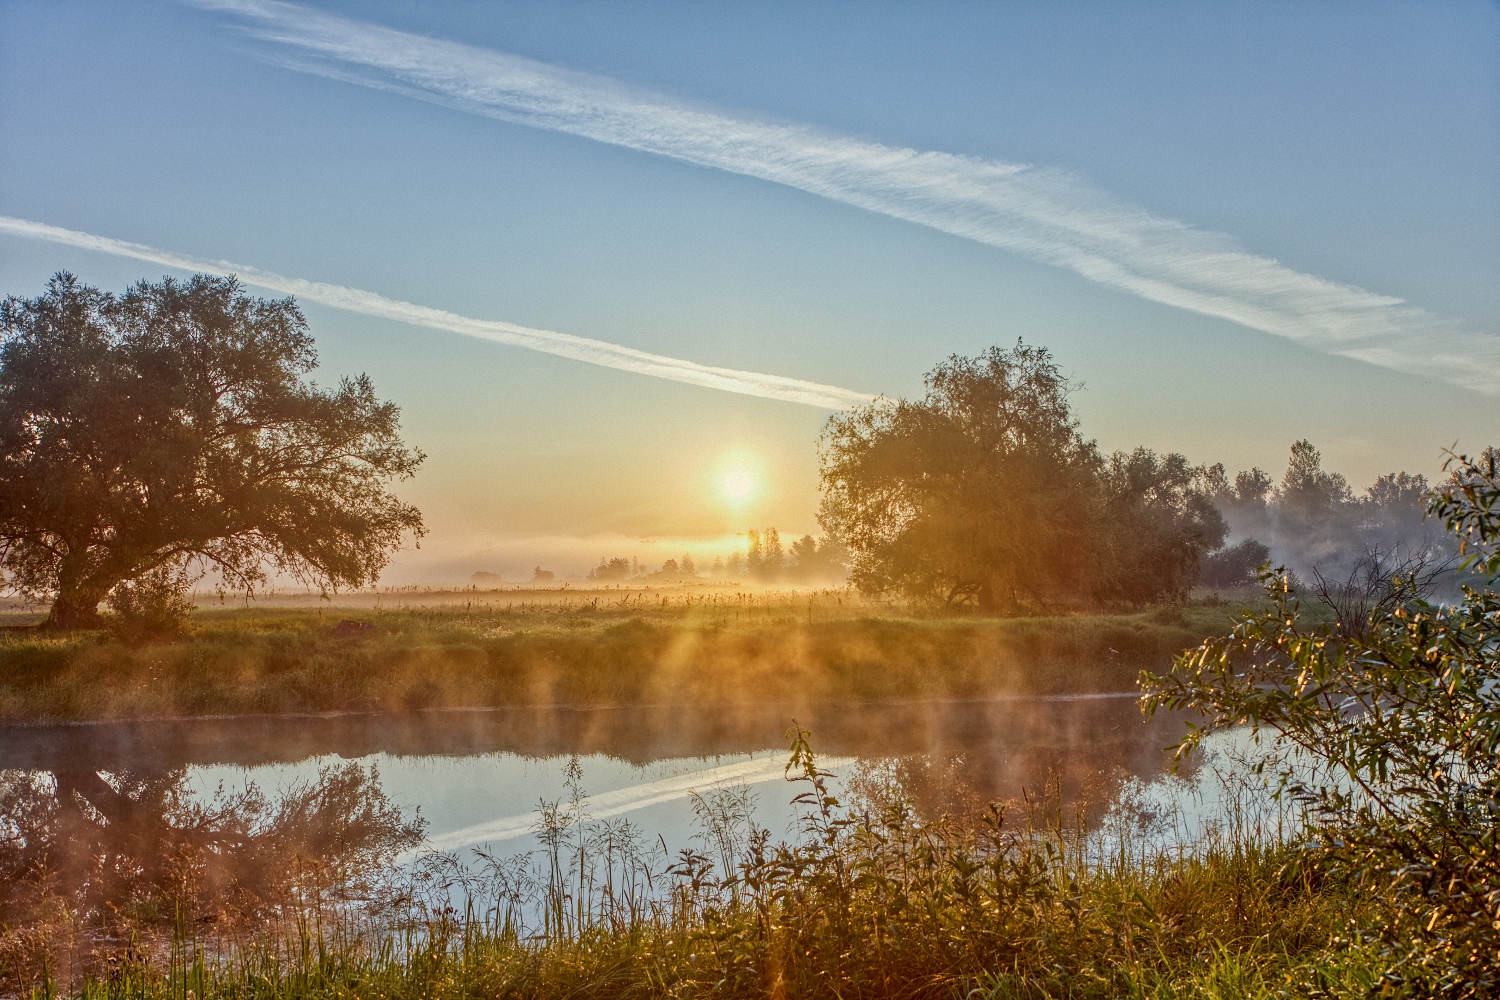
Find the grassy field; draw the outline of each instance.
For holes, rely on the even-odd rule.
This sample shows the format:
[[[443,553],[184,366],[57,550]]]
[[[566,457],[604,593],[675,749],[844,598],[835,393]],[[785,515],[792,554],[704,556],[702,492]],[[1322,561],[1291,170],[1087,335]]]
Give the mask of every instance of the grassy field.
[[[848,701],[1130,691],[1141,668],[1163,669],[1175,653],[1227,628],[1229,606],[1192,605],[1128,614],[1003,619],[925,615],[864,601],[844,590],[745,593],[683,587],[675,590],[509,591],[364,595],[362,607],[335,607],[296,597],[244,607],[201,607],[192,614],[189,635],[171,643],[129,645],[105,631],[52,635],[12,630],[0,634],[0,721],[81,720],[251,713],[388,710],[544,704],[707,703]],[[346,617],[370,622],[377,630],[361,637],[335,635],[335,626]]]

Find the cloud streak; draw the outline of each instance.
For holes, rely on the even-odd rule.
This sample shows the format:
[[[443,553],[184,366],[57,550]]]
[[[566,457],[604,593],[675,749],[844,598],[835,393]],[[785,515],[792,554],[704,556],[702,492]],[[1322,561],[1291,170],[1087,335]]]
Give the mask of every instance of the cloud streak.
[[[653,354],[602,341],[498,321],[478,319],[394,299],[364,290],[294,278],[231,262],[193,257],[147,246],[17,218],[0,215],[0,234],[37,240],[155,263],[176,269],[235,275],[243,282],[343,310],[533,350],[596,365],[724,391],[837,410],[872,401],[871,394],[780,376],[698,364],[690,361]]]
[[[1296,341],[1306,347],[1492,394],[1500,393],[1500,337],[1472,331],[1394,298],[1307,274],[1246,251],[1228,235],[1201,230],[1120,202],[1057,170],[879,144],[806,126],[738,117],[515,55],[412,34],[275,0],[188,0],[196,5],[247,18],[249,34],[299,53],[284,65],[500,119],[565,133],[779,183],[1023,255],[1076,273],[1110,288]]]

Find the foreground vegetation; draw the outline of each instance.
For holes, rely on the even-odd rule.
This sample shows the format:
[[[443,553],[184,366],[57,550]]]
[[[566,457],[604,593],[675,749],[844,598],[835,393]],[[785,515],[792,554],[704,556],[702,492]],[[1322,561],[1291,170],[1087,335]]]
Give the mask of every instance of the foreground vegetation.
[[[1491,586],[1447,607],[1424,602],[1412,576],[1372,590],[1324,592],[1325,615],[1305,616],[1285,574],[1265,573],[1271,607],[1242,614],[1232,631],[1179,658],[1169,674],[1143,677],[1147,706],[1197,709],[1209,728],[1246,726],[1277,736],[1264,773],[1282,773],[1283,812],[1230,808],[1225,823],[1188,846],[1144,840],[1122,809],[1093,834],[1070,822],[1058,798],[936,816],[921,814],[897,774],[852,785],[853,808],[835,798],[802,730],[793,730],[788,776],[802,784],[800,835],[779,843],[751,823],[746,796],[727,787],[694,798],[703,835],[669,865],[629,819],[590,821],[579,768],[569,768],[568,797],[540,806],[535,853],[515,857],[426,855],[404,869],[394,864],[422,835],[354,764],[335,769],[276,809],[248,790],[231,801],[184,802],[171,779],[117,784],[89,799],[21,775],[5,782],[0,973],[18,993],[152,999],[367,997],[457,1000],[485,997],[1200,997],[1493,997],[1500,983],[1500,709],[1494,696],[1500,628],[1500,470],[1492,452],[1482,464],[1462,462],[1452,485],[1431,504]],[[1190,751],[1203,732],[1190,729],[1181,746]],[[110,814],[83,805],[113,801]]]
[[[536,854],[510,858],[429,856],[397,877],[389,862],[414,836],[352,764],[277,809],[259,832],[220,809],[184,806],[173,823],[139,833],[137,855],[120,864],[118,832],[91,828],[93,878],[66,897],[42,847],[60,848],[82,829],[62,808],[27,813],[31,867],[14,866],[8,918],[34,914],[31,924],[0,937],[0,976],[21,993],[120,998],[407,998],[701,996],[732,997],[1165,997],[1363,996],[1379,982],[1385,958],[1360,936],[1380,918],[1387,900],[1347,877],[1330,877],[1245,814],[1187,854],[1138,844],[1124,824],[1107,837],[1083,831],[1054,799],[945,817],[920,816],[897,780],[867,781],[848,810],[833,797],[803,733],[796,733],[788,775],[801,786],[802,836],[778,844],[749,824],[743,798],[725,788],[697,800],[702,836],[669,864],[628,821],[586,821],[587,800],[577,794],[544,808]]]
[[[1132,614],[1005,619],[908,615],[839,591],[733,594],[688,588],[665,592],[476,593],[463,603],[349,612],[296,608],[195,610],[188,634],[173,642],[137,643],[107,630],[56,635],[43,632],[0,632],[0,719],[40,721],[254,713],[557,704],[706,703],[848,701],[1130,691],[1140,670],[1164,668],[1175,654],[1228,627],[1230,610],[1219,604],[1173,607]],[[338,635],[337,625],[346,612],[376,626],[370,634]]]

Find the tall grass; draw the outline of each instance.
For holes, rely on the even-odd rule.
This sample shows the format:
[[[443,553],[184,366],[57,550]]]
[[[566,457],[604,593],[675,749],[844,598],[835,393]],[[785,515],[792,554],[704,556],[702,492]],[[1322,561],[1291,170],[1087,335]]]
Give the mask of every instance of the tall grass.
[[[713,996],[718,997],[1176,997],[1363,996],[1381,972],[1377,956],[1360,943],[1359,930],[1380,919],[1382,901],[1357,885],[1328,879],[1263,827],[1240,822],[1186,852],[1152,848],[1118,836],[1105,849],[1052,798],[946,817],[922,817],[899,785],[875,785],[846,807],[834,794],[803,733],[796,732],[789,764],[803,818],[799,835],[780,843],[752,825],[742,794],[716,789],[695,802],[703,831],[697,845],[667,860],[628,825],[590,823],[577,772],[570,775],[566,794],[543,810],[538,855],[516,859],[479,854],[477,865],[440,855],[425,859],[384,907],[343,903],[328,895],[237,941],[207,949],[199,942],[193,913],[179,913],[171,946],[161,955],[119,950],[71,981],[45,969],[16,984],[33,995],[165,999],[383,997],[400,998]]]
[[[105,632],[62,636],[0,632],[0,721],[67,720],[280,712],[563,704],[638,704],[844,701],[1129,691],[1142,668],[1164,669],[1177,652],[1224,628],[1229,614],[1220,607],[1172,608],[1134,614],[1018,619],[922,616],[863,602],[843,591],[729,595],[689,591],[674,593],[603,592],[590,596],[478,595],[464,604],[388,607],[359,615],[380,629],[372,637],[340,637],[332,630],[346,611],[260,607],[196,611],[188,638],[160,645],[125,645]]]

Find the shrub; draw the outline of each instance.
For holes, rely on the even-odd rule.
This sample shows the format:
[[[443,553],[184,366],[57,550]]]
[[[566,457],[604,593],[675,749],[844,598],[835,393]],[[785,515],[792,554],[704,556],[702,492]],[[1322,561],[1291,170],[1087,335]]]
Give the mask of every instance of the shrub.
[[[1388,964],[1384,982],[1390,989],[1456,997],[1494,996],[1500,989],[1500,645],[1500,599],[1491,586],[1500,569],[1500,481],[1493,448],[1478,462],[1454,456],[1456,471],[1428,508],[1460,541],[1468,563],[1491,581],[1484,590],[1465,587],[1462,601],[1447,607],[1421,599],[1416,574],[1389,582],[1391,599],[1362,604],[1360,621],[1350,621],[1347,608],[1321,595],[1331,614],[1311,625],[1284,571],[1262,573],[1272,604],[1265,612],[1244,614],[1232,632],[1181,656],[1169,676],[1142,675],[1146,707],[1195,710],[1208,718],[1182,740],[1178,753],[1191,749],[1208,731],[1242,725],[1271,730],[1292,754],[1283,758],[1282,789],[1308,807],[1314,838],[1309,848],[1319,862],[1357,879],[1373,881],[1388,889],[1393,909],[1377,933]]]
[[[130,643],[169,640],[181,637],[187,632],[187,620],[193,604],[187,594],[189,582],[183,570],[165,565],[119,585],[111,591],[108,602],[113,613],[109,621],[110,631],[123,641]]]

